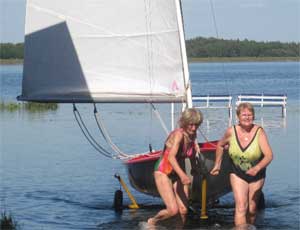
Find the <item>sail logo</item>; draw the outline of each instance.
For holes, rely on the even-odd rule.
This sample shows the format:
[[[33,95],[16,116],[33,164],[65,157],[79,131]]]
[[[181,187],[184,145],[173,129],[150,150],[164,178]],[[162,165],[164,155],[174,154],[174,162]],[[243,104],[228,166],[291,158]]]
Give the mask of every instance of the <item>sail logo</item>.
[[[179,88],[177,83],[175,79],[172,83],[171,88],[173,92],[179,91]]]

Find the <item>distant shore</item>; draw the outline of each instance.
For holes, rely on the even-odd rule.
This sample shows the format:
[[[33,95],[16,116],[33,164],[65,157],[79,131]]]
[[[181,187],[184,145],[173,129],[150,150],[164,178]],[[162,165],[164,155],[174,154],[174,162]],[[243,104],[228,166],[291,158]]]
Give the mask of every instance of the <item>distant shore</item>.
[[[300,57],[207,57],[203,58],[188,58],[189,63],[202,62],[267,62],[286,61],[295,61],[300,62]],[[0,59],[0,65],[8,65],[23,64],[23,59]]]
[[[188,60],[190,63],[201,62],[263,62],[290,61],[295,61],[300,62],[300,57],[211,57],[207,58],[188,58]]]
[[[19,64],[23,64],[23,59],[0,59],[0,65],[12,65]]]

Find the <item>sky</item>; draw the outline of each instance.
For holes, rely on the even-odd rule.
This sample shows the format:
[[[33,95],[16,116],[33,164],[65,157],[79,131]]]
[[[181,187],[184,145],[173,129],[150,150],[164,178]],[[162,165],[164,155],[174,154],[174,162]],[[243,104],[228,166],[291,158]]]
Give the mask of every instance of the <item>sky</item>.
[[[206,37],[215,37],[227,39],[233,39],[263,41],[300,42],[300,0],[182,0],[183,13],[185,26],[185,34],[187,39],[199,36]],[[9,42],[13,43],[24,42],[25,10],[26,0],[0,0],[0,43]]]

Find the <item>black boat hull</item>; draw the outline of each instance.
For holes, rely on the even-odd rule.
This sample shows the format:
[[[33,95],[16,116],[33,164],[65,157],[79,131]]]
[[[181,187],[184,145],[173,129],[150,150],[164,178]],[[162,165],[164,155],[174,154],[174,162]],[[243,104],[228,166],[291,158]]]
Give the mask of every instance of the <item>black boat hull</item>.
[[[231,191],[230,183],[229,179],[230,165],[230,160],[228,154],[224,154],[220,174],[217,176],[213,176],[208,173],[212,168],[214,164],[215,156],[215,148],[217,141],[213,142],[203,143],[198,144],[200,145],[202,157],[201,158],[201,168],[199,164],[194,171],[193,176],[193,180],[191,192],[191,201],[194,203],[201,203],[202,187],[201,187],[203,178],[205,177],[207,181],[207,203],[214,203],[216,199],[222,196]],[[159,196],[155,183],[153,175],[154,170],[154,166],[162,151],[157,151],[157,152],[141,155],[124,162],[127,168],[129,180],[132,186],[137,190],[145,194],[155,196]]]

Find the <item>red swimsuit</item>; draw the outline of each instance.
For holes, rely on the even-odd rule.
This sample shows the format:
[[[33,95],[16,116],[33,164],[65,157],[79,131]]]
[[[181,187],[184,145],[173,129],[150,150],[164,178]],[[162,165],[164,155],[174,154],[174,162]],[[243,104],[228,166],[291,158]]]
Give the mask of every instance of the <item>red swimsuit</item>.
[[[157,171],[159,171],[167,175],[171,174],[173,170],[173,168],[168,159],[168,156],[170,152],[170,148],[167,148],[166,143],[162,154],[158,161],[155,164],[154,170]],[[184,139],[180,145],[179,151],[176,156],[177,159],[183,159],[188,157],[190,158],[193,156],[195,144],[196,143],[192,142],[188,145],[186,149],[185,150]],[[183,134],[183,129],[181,128],[179,129],[177,129],[170,133],[170,134],[167,139],[168,140],[173,133],[176,132],[182,132]],[[180,153],[181,151],[181,155]]]

